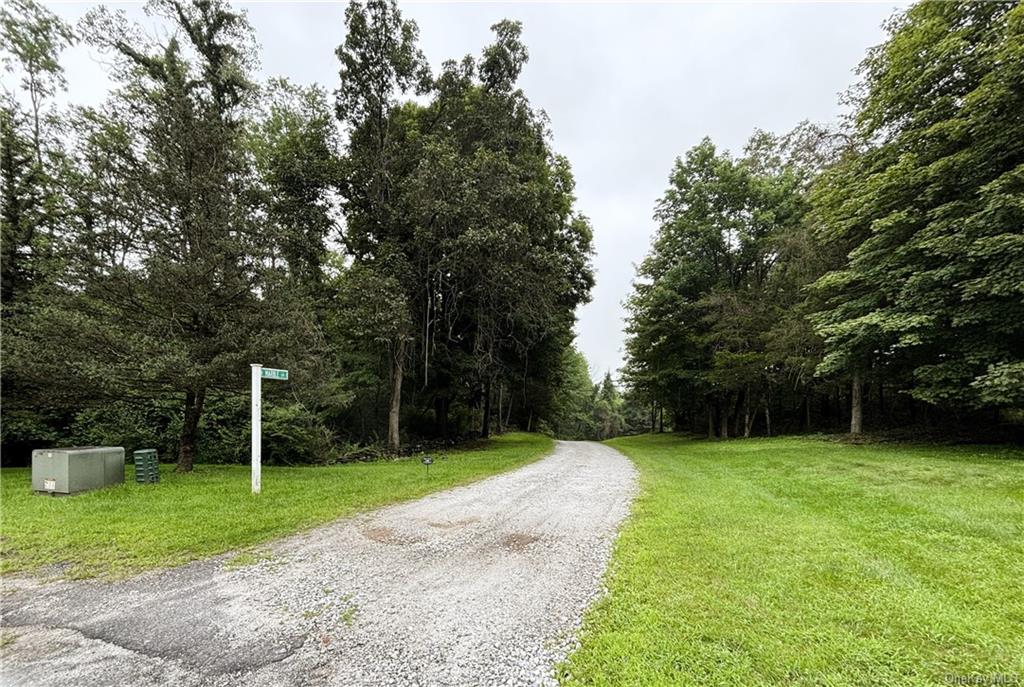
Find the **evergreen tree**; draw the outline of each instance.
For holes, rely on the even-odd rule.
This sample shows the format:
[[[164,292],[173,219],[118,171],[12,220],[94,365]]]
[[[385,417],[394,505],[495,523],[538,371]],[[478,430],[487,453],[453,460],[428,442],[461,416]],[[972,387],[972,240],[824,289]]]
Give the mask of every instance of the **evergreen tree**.
[[[15,356],[31,369],[40,395],[58,378],[77,393],[92,399],[175,399],[182,405],[177,469],[191,471],[202,413],[210,394],[245,388],[249,363],[294,349],[294,334],[281,331],[282,325],[303,326],[303,307],[272,267],[273,246],[252,201],[256,187],[244,143],[245,116],[255,90],[247,74],[253,59],[250,30],[243,16],[221,2],[161,2],[151,5],[177,29],[162,46],[146,46],[122,17],[101,9],[91,12],[84,25],[88,40],[117,56],[114,74],[120,85],[102,111],[85,111],[78,119],[81,143],[76,152],[75,206],[63,280],[26,321]]]

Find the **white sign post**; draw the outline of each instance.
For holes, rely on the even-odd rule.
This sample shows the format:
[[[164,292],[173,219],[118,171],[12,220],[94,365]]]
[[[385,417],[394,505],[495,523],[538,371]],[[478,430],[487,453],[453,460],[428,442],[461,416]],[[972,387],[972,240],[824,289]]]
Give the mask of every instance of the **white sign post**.
[[[282,380],[288,380],[288,371],[279,369],[263,368],[262,364],[251,364],[251,471],[252,493],[257,494],[261,493],[261,382],[263,378]]]
[[[262,364],[251,364],[251,382],[252,386],[251,399],[251,471],[252,493],[259,494],[261,490],[261,376]]]

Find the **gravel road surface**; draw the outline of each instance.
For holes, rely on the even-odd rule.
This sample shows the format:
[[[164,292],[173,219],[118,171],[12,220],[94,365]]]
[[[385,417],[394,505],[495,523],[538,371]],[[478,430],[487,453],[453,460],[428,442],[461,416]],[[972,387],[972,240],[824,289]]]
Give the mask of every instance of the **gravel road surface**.
[[[93,581],[41,583],[25,579],[5,579],[2,601],[4,633],[0,681],[4,686],[237,685],[432,685],[554,685],[553,668],[572,648],[583,612],[601,591],[601,580],[617,529],[637,488],[633,464],[614,450],[596,443],[560,442],[552,455],[518,470],[410,502],[339,521],[268,545],[263,561],[236,567],[231,554],[114,583]]]

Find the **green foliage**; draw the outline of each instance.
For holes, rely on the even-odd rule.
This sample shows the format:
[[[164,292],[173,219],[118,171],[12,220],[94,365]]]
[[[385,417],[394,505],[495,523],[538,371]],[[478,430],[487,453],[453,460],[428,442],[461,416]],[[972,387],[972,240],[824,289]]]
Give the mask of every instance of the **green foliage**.
[[[651,252],[639,268],[633,294],[628,301],[626,384],[650,403],[671,409],[677,429],[698,414],[718,415],[723,435],[737,422],[741,405],[744,411],[744,433],[750,433],[755,410],[778,396],[783,382],[799,394],[807,394],[812,386],[807,359],[818,345],[812,332],[801,324],[802,279],[809,250],[804,239],[808,202],[805,188],[816,169],[807,166],[827,158],[828,133],[806,124],[782,139],[760,131],[752,137],[742,158],[719,152],[707,138],[675,163],[668,189],[655,211],[660,224]]]
[[[38,412],[19,410],[12,411],[8,409],[4,413],[3,422],[0,428],[3,445],[8,447],[30,445],[37,443],[50,443],[58,441],[62,437],[62,432],[51,419]]]
[[[870,50],[861,67],[862,82],[850,93],[855,116],[837,133],[804,124],[783,138],[757,131],[740,159],[719,153],[707,139],[675,163],[668,190],[655,211],[660,227],[650,254],[641,266],[628,307],[626,385],[649,402],[672,410],[674,426],[698,427],[697,417],[707,415],[710,434],[739,433],[750,434],[754,415],[763,407],[762,433],[771,433],[771,413],[787,427],[809,428],[813,418],[833,425],[849,403],[851,432],[860,432],[864,405],[872,406],[874,419],[888,424],[919,420],[921,400],[950,419],[975,424],[993,409],[1021,407],[1018,367],[1024,356],[1024,204],[1024,124],[1008,113],[1024,110],[1020,85],[1024,75],[1024,12],[1013,3],[919,3],[893,16],[885,43]]]
[[[87,40],[115,54],[114,75],[121,85],[101,111],[86,111],[78,122],[82,139],[74,154],[80,174],[74,178],[75,214],[65,226],[64,269],[61,283],[44,295],[47,305],[33,308],[20,327],[13,351],[18,366],[32,371],[34,385],[42,395],[55,378],[93,398],[183,401],[178,467],[190,470],[200,418],[208,392],[242,387],[245,367],[275,343],[271,314],[275,307],[298,305],[262,265],[270,247],[254,223],[247,193],[254,183],[247,175],[243,142],[243,118],[254,91],[246,73],[250,63],[248,27],[242,16],[217,3],[184,6],[160,2],[153,6],[182,29],[180,35],[155,48],[142,44],[120,16],[95,9],[83,25]],[[112,191],[94,193],[110,184]]]
[[[950,675],[1011,674],[1024,672],[1024,655],[1020,650],[1024,601],[1019,594],[1020,525],[1024,504],[1024,451],[997,447],[851,446],[812,440],[756,440],[738,443],[693,442],[664,435],[613,440],[639,467],[642,490],[616,544],[607,582],[610,593],[587,614],[580,647],[560,670],[563,685],[921,685],[944,684]]]
[[[996,406],[1009,404],[1019,408],[1024,407],[1024,362],[990,365],[986,373],[976,378],[970,385],[978,391],[981,402],[989,405]]]
[[[41,267],[39,257],[44,247],[44,237],[39,230],[46,220],[45,202],[47,189],[43,172],[36,162],[30,137],[27,131],[28,119],[12,97],[5,93],[0,111],[0,174],[3,180],[2,197],[2,214],[0,218],[2,262],[2,297],[7,313],[12,313],[11,303],[31,288],[38,279]]]
[[[27,92],[35,105],[37,96],[43,98],[52,97],[58,89],[66,85],[59,59],[61,51],[74,42],[74,34],[69,26],[58,17],[33,0],[9,0],[0,11],[0,49],[4,54],[3,63],[7,72],[21,72],[20,87]]]
[[[433,404],[434,433],[451,434],[450,421],[477,414],[483,436],[512,416],[494,418],[493,407],[511,397],[519,425],[526,426],[550,404],[550,384],[571,336],[574,308],[587,299],[594,280],[589,262],[592,235],[587,220],[573,211],[572,178],[567,161],[551,152],[542,114],[535,112],[515,83],[528,55],[517,22],[495,24],[496,43],[485,48],[481,58],[445,62],[440,75],[427,87],[422,57],[415,47],[416,25],[403,20],[395,3],[377,2],[363,6],[353,2],[346,16],[349,33],[339,51],[343,64],[338,113],[351,133],[344,157],[342,190],[347,223],[344,241],[356,264],[348,279],[367,286],[352,294],[360,323],[361,339],[376,352],[385,351],[389,382],[388,443],[397,446],[401,405],[412,373],[417,381],[411,402]],[[424,104],[400,101],[413,87],[431,98]],[[469,413],[449,412],[459,402]],[[505,393],[514,388],[525,389],[523,395]]]
[[[626,432],[627,428],[627,422],[623,412],[625,402],[615,385],[610,372],[606,372],[605,376],[595,390],[594,409],[593,413],[596,424],[596,439],[602,440],[618,436]]]
[[[861,67],[864,78],[854,130],[856,147],[817,184],[816,203],[821,235],[849,251],[849,259],[814,284],[826,302],[813,319],[827,346],[819,371],[830,375],[858,368],[886,375],[894,368],[906,371],[912,396],[941,406],[964,407],[1019,405],[1020,394],[997,369],[1012,370],[1024,357],[1024,203],[1024,123],[1006,113],[1024,110],[1024,96],[1019,88],[1024,72],[1024,8],[1010,3],[921,3],[892,18],[887,42],[871,51]]]
[[[552,380],[554,392],[550,410],[540,425],[541,429],[559,438],[570,439],[602,440],[628,433],[635,433],[646,430],[645,411],[635,405],[633,400],[622,397],[609,371],[598,385],[593,384],[585,357],[574,346],[564,350],[561,368]]]
[[[128,458],[134,450],[148,448],[157,449],[159,458],[165,460],[174,455],[181,419],[176,406],[149,402],[135,403],[117,401],[84,409],[76,414],[70,429],[70,434],[75,445],[92,446],[114,445],[124,447]]]
[[[337,111],[338,118],[354,124],[368,123],[382,135],[390,109],[402,95],[417,88],[425,88],[429,82],[429,67],[424,56],[417,46],[418,28],[415,22],[403,19],[396,0],[370,0],[366,3],[350,2],[345,13],[346,38],[335,53],[343,65],[340,71],[341,84],[338,92]],[[382,175],[377,181],[387,183]]]
[[[335,228],[334,214],[338,210],[334,192],[340,181],[340,168],[338,136],[324,90],[320,86],[298,87],[283,79],[272,79],[260,96],[261,114],[250,122],[245,147],[257,167],[260,180],[259,202],[266,214],[267,226],[264,231],[273,232],[274,259],[283,258],[290,276],[300,284],[315,290],[321,283],[326,252],[325,242]]]
[[[590,439],[596,434],[596,420],[594,413],[595,389],[590,377],[587,361],[583,355],[573,347],[565,351],[561,369],[557,381],[557,392],[554,396],[553,408],[545,428],[557,437],[568,439]]]
[[[39,295],[59,272],[62,261],[56,250],[61,235],[61,221],[68,210],[61,177],[67,171],[65,151],[62,140],[63,127],[54,105],[55,96],[64,86],[63,71],[59,62],[61,51],[75,40],[71,28],[52,13],[31,0],[13,0],[0,7],[0,50],[5,72],[16,78],[6,79],[0,105],[0,308],[3,317],[2,358],[3,419],[2,432],[5,460],[10,460],[9,451],[25,453],[31,446],[58,438],[67,425],[67,412],[44,399],[44,403],[33,403],[30,371],[18,364],[11,347]]]
[[[300,404],[293,403],[286,405],[274,405],[267,410],[263,419],[263,449],[270,464],[294,465],[315,462],[330,462],[334,457],[334,437],[318,417]]]
[[[16,93],[28,103],[28,133],[37,173],[46,176],[51,165],[50,153],[58,148],[57,135],[57,117],[52,108],[52,98],[67,85],[59,59],[63,50],[75,42],[74,32],[65,22],[34,0],[11,0],[0,7],[0,54],[6,72],[19,77],[17,89],[4,89],[5,109],[21,110]]]
[[[333,442],[399,442],[533,425],[549,413],[563,352],[571,343],[574,312],[592,288],[590,223],[574,211],[569,163],[551,150],[545,115],[534,110],[516,83],[528,55],[518,22],[495,24],[495,41],[476,58],[446,64],[435,82],[417,45],[418,29],[391,0],[350,3],[338,56],[342,66],[333,109],[320,86],[300,87],[278,78],[255,83],[256,42],[244,15],[223,2],[157,0],[146,7],[169,31],[152,41],[122,13],[100,7],[90,12],[76,31],[86,43],[110,56],[105,64],[115,88],[101,107],[55,109],[51,101],[63,82],[58,53],[75,38],[60,19],[28,0],[5,4],[1,23],[5,62],[29,97],[6,93],[0,117],[0,171],[3,177],[4,414],[13,421],[3,433],[5,451],[23,462],[34,445],[78,441],[152,445],[187,471],[195,459],[231,463],[245,458],[248,417],[242,397],[253,360],[292,370],[292,378],[264,408],[264,454],[269,462],[328,462],[338,453]]]

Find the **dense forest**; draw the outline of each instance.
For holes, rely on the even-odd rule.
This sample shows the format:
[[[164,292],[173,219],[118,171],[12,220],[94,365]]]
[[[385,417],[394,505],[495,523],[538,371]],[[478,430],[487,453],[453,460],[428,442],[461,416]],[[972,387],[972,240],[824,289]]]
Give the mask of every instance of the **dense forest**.
[[[627,301],[626,362],[618,386],[609,373],[596,386],[573,342],[576,307],[588,301],[594,281],[590,221],[576,209],[571,165],[553,149],[547,118],[516,84],[529,55],[517,21],[495,23],[492,43],[433,72],[417,44],[418,30],[392,0],[351,2],[335,56],[310,56],[340,64],[338,83],[323,86],[257,79],[258,45],[244,14],[220,0],[154,0],[146,9],[169,28],[159,41],[116,11],[99,6],[73,28],[33,0],[10,0],[0,11],[0,44],[7,74],[0,117],[0,175],[2,179],[3,459],[23,464],[32,447],[61,443],[155,447],[185,471],[196,461],[233,462],[247,458],[249,363],[290,369],[289,382],[264,386],[264,456],[275,463],[327,462],[488,435],[512,427],[580,439],[668,429],[721,437],[934,426],[988,429],[1021,424],[1024,413],[1024,9],[1019,3],[920,3],[892,17],[886,42],[868,51],[848,98],[851,114],[835,125],[803,124],[785,135],[755,130],[741,154],[729,154],[706,138],[677,159],[654,215],[659,228]],[[81,42],[102,54],[114,87],[100,107],[66,104],[62,54]]]
[[[328,461],[373,444],[392,451],[424,441],[487,435],[511,425],[554,432],[564,424],[557,398],[572,356],[574,313],[592,289],[591,227],[575,209],[570,164],[552,149],[546,118],[516,85],[528,55],[518,22],[493,25],[494,41],[477,56],[448,60],[435,75],[417,45],[418,31],[391,0],[349,4],[336,55],[341,70],[333,97],[323,88],[255,78],[257,43],[245,16],[224,2],[158,0],[146,8],[169,27],[166,40],[157,42],[119,13],[100,6],[73,28],[32,0],[13,0],[2,8],[2,48],[10,79],[2,107],[3,249],[3,452],[5,461],[24,461],[31,447],[56,443],[154,446],[189,471],[194,460],[229,462],[247,457],[249,363],[290,369],[290,382],[265,386],[264,453],[272,463]],[[80,41],[103,53],[115,87],[101,107],[59,106],[64,80],[60,53]]]
[[[860,432],[901,427],[960,429],[993,437],[992,428],[1021,425],[1024,412],[1024,6],[1019,3],[919,2],[887,23],[888,41],[868,51],[859,71],[860,81],[848,92],[851,116],[833,128],[804,123],[784,136],[755,130],[741,155],[731,155],[706,138],[677,160],[655,214],[659,226],[651,251],[640,267],[628,308],[626,383],[634,396],[651,409],[651,425],[723,438],[815,430]]]

